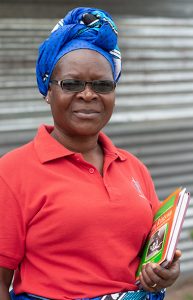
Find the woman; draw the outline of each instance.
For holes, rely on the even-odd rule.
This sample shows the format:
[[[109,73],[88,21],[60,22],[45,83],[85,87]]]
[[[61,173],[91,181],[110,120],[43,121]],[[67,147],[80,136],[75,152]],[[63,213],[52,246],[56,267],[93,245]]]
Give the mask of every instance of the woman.
[[[147,264],[140,275],[140,291],[135,282],[135,275],[140,259],[140,253],[152,224],[152,218],[159,205],[152,180],[145,166],[131,154],[115,147],[105,134],[101,131],[111,117],[115,103],[115,88],[121,72],[120,53],[117,43],[117,29],[110,16],[103,11],[89,8],[77,8],[72,11],[56,26],[48,39],[41,45],[37,65],[37,79],[39,89],[50,106],[55,126],[41,126],[33,141],[5,155],[0,161],[0,278],[0,299],[6,300],[41,299],[80,299],[85,298],[164,299],[164,289],[174,283],[179,274],[179,262],[180,252],[177,251],[172,265],[166,270],[155,264]],[[13,292],[8,293],[14,272]]]

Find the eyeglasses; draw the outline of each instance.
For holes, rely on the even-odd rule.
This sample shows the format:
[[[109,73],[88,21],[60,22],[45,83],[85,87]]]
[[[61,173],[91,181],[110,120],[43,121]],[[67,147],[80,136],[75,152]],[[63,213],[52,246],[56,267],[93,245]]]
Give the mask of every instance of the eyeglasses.
[[[59,81],[55,80],[51,80],[50,83],[56,84],[60,86],[63,89],[61,90],[72,92],[80,92],[84,91],[87,84],[89,84],[94,92],[104,94],[112,92],[115,88],[116,86],[116,82],[109,80],[101,80],[87,81],[71,79],[67,79]]]

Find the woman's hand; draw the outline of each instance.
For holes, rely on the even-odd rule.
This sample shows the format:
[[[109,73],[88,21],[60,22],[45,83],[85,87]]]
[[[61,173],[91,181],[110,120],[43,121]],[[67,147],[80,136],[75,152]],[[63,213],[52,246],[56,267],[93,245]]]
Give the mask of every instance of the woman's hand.
[[[174,258],[171,264],[168,268],[164,268],[157,264],[153,263],[149,263],[143,266],[141,273],[139,277],[140,281],[140,285],[144,290],[152,292],[156,292],[164,288],[166,288],[170,286],[175,282],[178,277],[180,273],[180,263],[179,259],[181,256],[181,252],[180,250],[176,250]]]
[[[0,299],[5,300],[11,300],[9,293],[9,287],[10,287],[14,272],[13,270],[2,267],[0,267]]]

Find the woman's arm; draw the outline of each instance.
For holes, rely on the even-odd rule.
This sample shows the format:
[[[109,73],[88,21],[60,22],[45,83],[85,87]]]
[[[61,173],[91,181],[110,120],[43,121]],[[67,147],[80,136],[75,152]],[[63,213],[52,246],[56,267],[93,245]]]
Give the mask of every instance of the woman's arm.
[[[179,259],[181,256],[181,251],[177,250],[174,257],[172,264],[167,268],[164,268],[159,265],[154,263],[145,264],[140,275],[140,282],[144,290],[155,292],[168,287],[172,285],[176,280],[179,276],[180,272],[180,264]]]
[[[0,299],[7,300],[11,300],[11,299],[9,295],[9,290],[12,280],[14,271],[13,270],[1,267],[0,268]]]

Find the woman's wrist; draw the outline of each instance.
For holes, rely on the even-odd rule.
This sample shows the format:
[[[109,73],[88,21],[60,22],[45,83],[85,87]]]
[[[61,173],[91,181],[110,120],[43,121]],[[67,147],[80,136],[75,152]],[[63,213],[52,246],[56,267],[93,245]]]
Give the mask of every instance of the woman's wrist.
[[[8,287],[6,285],[0,284],[0,299],[7,300],[11,300],[11,297],[10,296]]]

